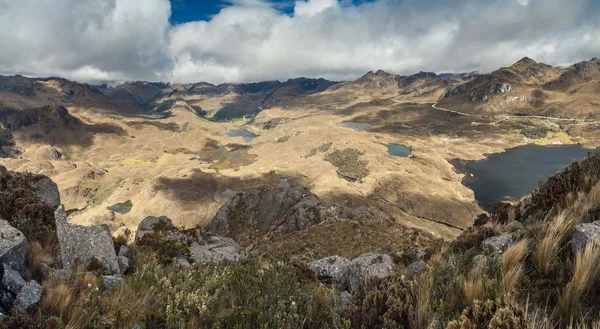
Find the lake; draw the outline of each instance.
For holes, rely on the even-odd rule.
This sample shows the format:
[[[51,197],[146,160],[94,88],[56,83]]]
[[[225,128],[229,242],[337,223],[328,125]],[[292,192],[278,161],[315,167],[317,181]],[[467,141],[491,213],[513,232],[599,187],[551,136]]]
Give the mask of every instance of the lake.
[[[229,130],[226,134],[230,137],[243,137],[243,138],[245,142],[249,142],[253,140],[255,138],[259,136],[245,129],[237,129],[235,130]]]
[[[412,152],[410,148],[404,145],[400,144],[381,144],[388,148],[388,153],[393,156],[406,157],[408,157],[411,153]]]
[[[490,210],[489,206],[492,202],[504,200],[518,200],[538,187],[540,183],[546,182],[548,177],[562,170],[572,163],[583,159],[590,152],[599,152],[600,148],[594,150],[586,149],[578,145],[548,146],[526,145],[507,150],[503,153],[491,154],[486,160],[465,162],[465,168],[468,173],[464,183],[468,187],[474,191],[476,200],[485,210]],[[471,179],[469,174],[474,175]]]

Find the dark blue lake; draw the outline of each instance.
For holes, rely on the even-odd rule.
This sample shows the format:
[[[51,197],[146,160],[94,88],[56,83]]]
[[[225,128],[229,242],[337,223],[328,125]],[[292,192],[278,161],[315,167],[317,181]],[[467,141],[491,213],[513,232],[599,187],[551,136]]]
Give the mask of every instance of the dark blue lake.
[[[548,177],[562,170],[572,163],[584,159],[589,152],[599,152],[600,148],[593,150],[587,149],[577,145],[552,146],[526,145],[507,150],[507,152],[489,155],[485,160],[466,162],[465,167],[468,174],[464,184],[474,191],[476,199],[482,208],[489,210],[490,203],[503,200],[517,200],[534,190],[542,183],[546,182]],[[471,173],[474,177],[469,177]]]

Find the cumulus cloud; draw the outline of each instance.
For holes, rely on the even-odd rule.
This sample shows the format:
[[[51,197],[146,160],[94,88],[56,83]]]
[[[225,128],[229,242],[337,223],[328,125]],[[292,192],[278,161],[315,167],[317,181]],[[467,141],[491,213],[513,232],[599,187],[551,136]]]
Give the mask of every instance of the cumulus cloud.
[[[600,55],[600,9],[595,0],[402,0],[374,0],[356,5],[350,0],[300,0],[293,2],[291,14],[284,13],[275,5],[265,0],[233,0],[208,21],[197,21],[172,26],[168,23],[170,8],[168,0],[144,0],[142,5],[137,0],[109,0],[89,1],[65,0],[53,2],[0,0],[0,43],[4,46],[0,56],[0,72],[39,75],[60,75],[82,81],[140,79],[179,82],[209,81],[215,83],[285,79],[298,76],[321,77],[337,80],[355,79],[369,70],[381,69],[400,74],[407,74],[419,71],[454,72],[477,70],[487,71],[512,63],[525,55],[550,64],[565,64]]]

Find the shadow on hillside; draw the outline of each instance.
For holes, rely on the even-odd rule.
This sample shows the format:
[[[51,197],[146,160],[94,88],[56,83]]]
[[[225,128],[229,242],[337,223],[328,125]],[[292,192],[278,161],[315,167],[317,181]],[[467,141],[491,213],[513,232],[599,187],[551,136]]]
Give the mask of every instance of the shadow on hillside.
[[[148,120],[144,121],[130,121],[126,122],[127,125],[135,129],[140,129],[144,127],[142,126],[152,126],[161,130],[176,132],[180,130],[180,126],[178,124],[174,123],[163,123],[158,121],[152,120]]]

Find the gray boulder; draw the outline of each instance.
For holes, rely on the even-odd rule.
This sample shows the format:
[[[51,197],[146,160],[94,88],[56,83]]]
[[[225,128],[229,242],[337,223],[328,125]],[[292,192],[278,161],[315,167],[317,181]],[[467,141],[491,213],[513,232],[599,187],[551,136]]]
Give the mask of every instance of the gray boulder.
[[[8,171],[7,168],[1,165],[0,166],[0,177],[6,177],[8,175]]]
[[[179,268],[186,269],[191,267],[191,265],[186,258],[182,257],[178,257],[173,260],[173,264],[174,266]]]
[[[57,184],[47,177],[44,177],[36,182],[34,185],[37,197],[44,203],[54,208],[58,207],[61,203],[60,200],[60,196]]]
[[[27,241],[22,232],[10,225],[7,221],[0,219],[0,262],[6,264],[11,268],[19,272],[23,272],[25,269],[25,262],[28,245]]]
[[[100,282],[100,287],[103,292],[110,292],[119,288],[123,286],[125,282],[123,278],[114,276],[102,276]]]
[[[494,253],[499,254],[508,248],[514,241],[520,237],[520,231],[516,231],[518,232],[509,233],[489,238],[482,241],[481,246],[483,250],[490,254]]]
[[[412,263],[408,265],[405,269],[405,274],[410,277],[417,275],[421,273],[427,269],[427,262],[426,264],[423,260],[419,260],[417,261]]]
[[[46,156],[51,160],[59,160],[62,156],[62,155],[59,151],[54,148],[50,148],[52,149],[48,149]]]
[[[121,273],[124,274],[129,273],[130,266],[130,262],[128,258],[123,256],[117,256],[117,260],[119,267]]]
[[[81,264],[86,264],[92,261],[96,260],[101,263],[106,273],[116,274],[120,274],[120,270],[109,229],[105,225],[95,226],[89,226],[69,225],[64,208],[61,204],[55,212],[55,216],[56,226],[63,268],[72,269]]]
[[[323,282],[328,284],[332,284],[336,285],[341,283],[342,279],[342,275],[351,261],[343,257],[337,256],[330,256],[321,259],[310,262],[308,265],[309,268],[314,271],[318,279]]]
[[[346,289],[351,293],[353,293],[357,291],[363,281],[372,277],[384,278],[392,274],[393,270],[393,263],[390,256],[386,254],[370,253],[365,253],[352,260],[348,265],[342,275],[342,281]]]
[[[591,223],[582,223],[574,226],[572,232],[572,239],[571,243],[572,249],[574,256],[579,250],[584,249],[587,244],[592,242],[600,245],[600,221],[596,221]]]
[[[30,281],[24,285],[17,295],[11,311],[12,315],[21,315],[30,314],[35,312],[37,304],[40,300],[42,296],[43,289],[41,285],[35,281]]]
[[[133,259],[133,254],[130,248],[126,246],[122,245],[119,250],[118,255],[118,256],[125,257],[131,260]]]
[[[153,233],[155,229],[159,229],[157,228],[163,229],[167,231],[171,231],[176,230],[175,226],[169,218],[165,216],[155,217],[151,216],[144,218],[139,224],[135,236],[135,241],[139,241],[148,233]]]
[[[217,263],[225,261],[237,261],[243,259],[244,255],[240,253],[240,247],[232,238],[211,237],[208,241],[209,243],[205,245],[201,245],[196,242],[192,243],[189,248],[190,252],[190,259],[195,263],[203,264],[208,263]]]
[[[7,265],[2,263],[2,281],[1,281],[3,288],[15,294],[19,292],[26,283],[20,273],[14,270]]]

